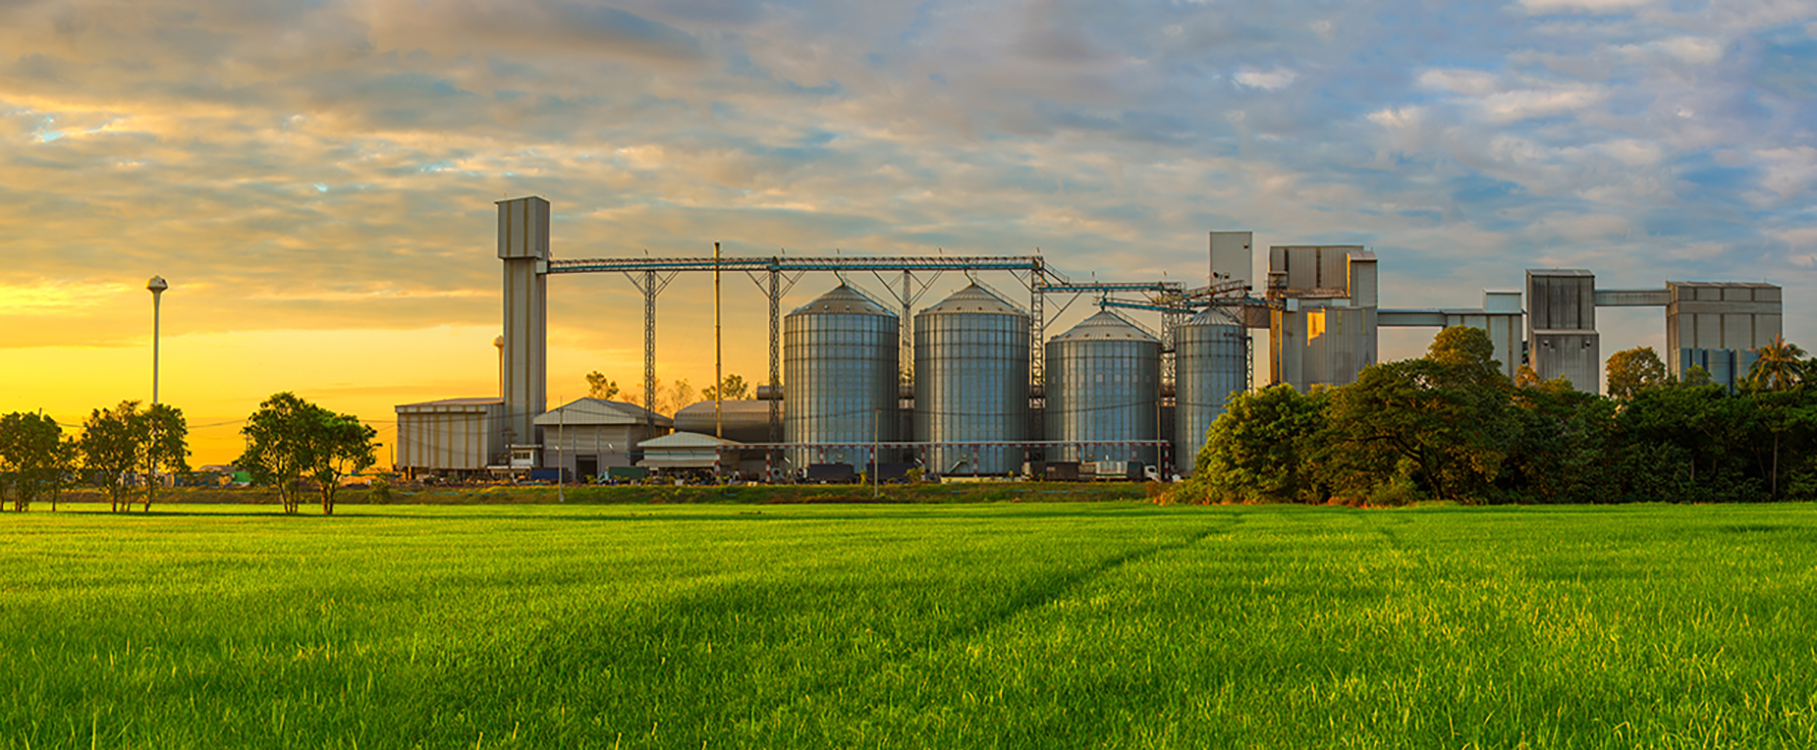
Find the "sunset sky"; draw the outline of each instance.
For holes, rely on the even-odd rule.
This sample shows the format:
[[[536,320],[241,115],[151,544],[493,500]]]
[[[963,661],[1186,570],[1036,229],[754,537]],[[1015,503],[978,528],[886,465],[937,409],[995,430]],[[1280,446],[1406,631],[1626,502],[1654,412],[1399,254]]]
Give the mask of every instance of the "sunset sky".
[[[1254,230],[1257,244],[1362,243],[1380,256],[1383,307],[1479,307],[1483,288],[1519,289],[1525,267],[1590,267],[1603,287],[1659,287],[1668,280],[1771,281],[1785,286],[1787,338],[1816,349],[1817,2],[1650,2],[1646,0],[1536,0],[1506,3],[1316,2],[626,2],[610,5],[545,0],[0,2],[0,396],[0,412],[42,409],[73,426],[92,408],[150,396],[151,275],[165,276],[161,396],[189,415],[196,465],[236,456],[240,423],[266,395],[283,389],[371,421],[389,445],[395,403],[495,393],[501,276],[494,250],[495,200],[537,194],[553,203],[556,258],[710,253],[715,240],[730,254],[1041,254],[1076,278],[1204,280],[1207,230]],[[550,403],[583,395],[591,368],[629,385],[641,377],[641,297],[622,276],[551,277]],[[679,278],[662,299],[659,374],[711,383],[710,279]],[[728,371],[760,378],[766,350],[762,298],[744,277],[726,277]],[[1599,310],[1605,352],[1664,341],[1661,310]],[[1384,359],[1419,354],[1431,331],[1383,332]],[[787,305],[800,304],[838,283],[832,276],[803,278]],[[949,276],[923,306],[965,282]],[[1054,333],[1089,312],[1078,304]]]

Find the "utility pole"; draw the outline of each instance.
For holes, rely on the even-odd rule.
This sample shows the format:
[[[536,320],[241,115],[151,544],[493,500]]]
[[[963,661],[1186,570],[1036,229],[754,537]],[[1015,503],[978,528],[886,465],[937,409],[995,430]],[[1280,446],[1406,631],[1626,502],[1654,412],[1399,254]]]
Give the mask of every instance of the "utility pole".
[[[722,367],[721,322],[721,291],[719,262],[721,255],[720,243],[716,241],[714,245],[714,268],[713,272],[714,292],[714,330],[715,352],[715,437],[724,439],[723,431],[722,410],[724,381]]]

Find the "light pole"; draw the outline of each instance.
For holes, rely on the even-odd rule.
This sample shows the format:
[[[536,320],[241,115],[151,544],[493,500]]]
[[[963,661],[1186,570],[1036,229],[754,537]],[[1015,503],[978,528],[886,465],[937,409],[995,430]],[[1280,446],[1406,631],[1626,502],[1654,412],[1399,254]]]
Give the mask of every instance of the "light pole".
[[[159,276],[149,278],[146,288],[152,293],[154,304],[153,359],[152,382],[152,397],[151,402],[154,406],[159,403],[158,386],[159,344],[159,338],[161,295],[169,286],[165,279]]]
[[[146,288],[152,293],[154,304],[153,357],[152,380],[152,413],[159,402],[158,384],[159,366],[159,341],[161,309],[161,295],[170,285],[160,276],[153,276],[148,280]],[[151,443],[147,451],[149,475],[146,481],[146,498],[145,507],[148,512],[157,479],[158,458],[157,453],[156,416],[151,421]]]

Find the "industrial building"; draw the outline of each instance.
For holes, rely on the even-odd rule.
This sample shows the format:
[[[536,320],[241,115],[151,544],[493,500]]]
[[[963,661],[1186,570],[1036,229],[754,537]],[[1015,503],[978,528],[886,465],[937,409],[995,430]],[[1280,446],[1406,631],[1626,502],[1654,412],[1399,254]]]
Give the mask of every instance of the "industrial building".
[[[1400,309],[1380,307],[1378,258],[1358,244],[1269,246],[1259,277],[1251,232],[1211,232],[1205,287],[1170,281],[1075,282],[1037,256],[566,258],[550,256],[549,202],[533,196],[499,202],[497,254],[504,268],[499,396],[399,405],[399,470],[453,475],[558,466],[566,478],[592,476],[618,465],[775,479],[801,475],[814,466],[861,472],[871,465],[913,463],[930,476],[1015,474],[1035,462],[1140,462],[1188,472],[1228,398],[1253,384],[1253,331],[1267,331],[1267,380],[1304,389],[1348,384],[1377,360],[1379,328],[1473,326],[1487,331],[1503,370],[1511,378],[1523,363],[1545,378],[1563,377],[1582,390],[1599,389],[1602,350],[1596,307],[1664,307],[1668,365],[1675,374],[1697,365],[1725,384],[1745,375],[1757,349],[1781,333],[1781,289],[1768,283],[1668,282],[1660,289],[1598,290],[1588,269],[1530,269],[1522,291],[1484,290],[1482,308]],[[654,412],[657,301],[671,280],[683,272],[741,273],[751,279],[769,300],[769,369],[755,400],[692,404],[670,418]],[[623,274],[644,296],[644,379],[641,405],[588,399],[546,410],[547,276],[579,273]],[[781,298],[809,273],[832,273],[838,282],[810,302],[783,314]],[[1050,337],[1046,327],[1088,295],[1097,308],[1069,330]],[[957,272],[969,283],[945,298],[915,309],[942,274]],[[986,283],[985,274],[1012,281],[1028,294],[1024,305]],[[863,273],[881,283],[882,295],[861,289],[846,275]],[[1159,313],[1159,326],[1145,328],[1135,313]]]
[[[536,416],[533,422],[542,434],[543,467],[561,467],[567,476],[579,478],[604,476],[609,468],[636,466],[643,458],[642,445],[653,439],[668,434],[673,426],[673,420],[634,404],[590,398],[582,398]]]

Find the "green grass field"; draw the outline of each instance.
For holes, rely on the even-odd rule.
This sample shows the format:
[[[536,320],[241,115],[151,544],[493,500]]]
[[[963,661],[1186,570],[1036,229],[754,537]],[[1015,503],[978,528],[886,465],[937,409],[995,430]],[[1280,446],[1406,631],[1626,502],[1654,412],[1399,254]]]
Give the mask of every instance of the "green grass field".
[[[0,515],[0,748],[427,747],[1811,747],[1817,742],[1817,508],[1806,506],[1350,509],[1287,507],[1166,507],[1129,503],[893,506],[343,506],[340,516],[283,517],[262,506],[172,506],[167,514],[121,517],[89,511]]]

